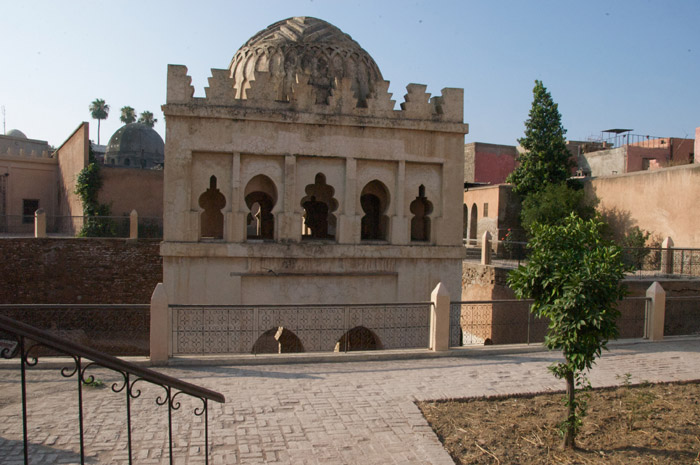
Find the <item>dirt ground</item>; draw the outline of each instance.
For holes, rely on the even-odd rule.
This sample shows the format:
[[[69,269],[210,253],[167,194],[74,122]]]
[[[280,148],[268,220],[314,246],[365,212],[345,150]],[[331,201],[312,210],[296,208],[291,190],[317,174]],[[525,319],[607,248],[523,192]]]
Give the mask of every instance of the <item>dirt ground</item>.
[[[577,450],[563,451],[558,425],[565,417],[562,392],[519,396],[463,399],[417,403],[424,415],[457,464],[687,464],[700,465],[700,380],[684,383],[630,385],[627,380],[621,379],[624,385],[618,388],[593,389],[590,393],[587,414],[577,440]]]

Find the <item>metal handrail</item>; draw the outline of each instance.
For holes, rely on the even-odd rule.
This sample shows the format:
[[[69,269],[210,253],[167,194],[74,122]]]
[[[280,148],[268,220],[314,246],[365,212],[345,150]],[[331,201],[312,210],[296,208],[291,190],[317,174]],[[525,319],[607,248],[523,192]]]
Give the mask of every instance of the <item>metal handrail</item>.
[[[180,403],[176,398],[181,394],[186,394],[202,401],[202,407],[194,410],[195,415],[204,416],[205,434],[205,462],[209,464],[208,429],[208,400],[224,403],[226,399],[222,394],[125,361],[83,345],[63,339],[51,333],[34,327],[0,314],[0,330],[16,338],[16,344],[0,348],[0,358],[11,359],[19,355],[20,359],[22,402],[22,414],[24,449],[24,463],[29,464],[27,417],[26,368],[38,364],[38,355],[29,355],[33,348],[42,346],[66,355],[76,364],[73,369],[64,366],[60,374],[67,379],[77,374],[78,386],[78,402],[80,433],[80,462],[85,464],[84,455],[85,450],[84,439],[82,393],[82,385],[91,383],[96,379],[91,375],[86,376],[86,370],[95,366],[110,369],[122,375],[123,383],[116,382],[111,386],[114,393],[125,392],[126,398],[127,434],[129,463],[132,463],[132,455],[130,399],[140,397],[141,391],[133,386],[136,382],[144,381],[163,388],[166,392],[156,399],[156,404],[168,406],[169,460],[173,464],[172,425],[172,411],[179,409]],[[90,360],[87,364],[83,365],[83,359]],[[29,340],[34,343],[27,346]]]

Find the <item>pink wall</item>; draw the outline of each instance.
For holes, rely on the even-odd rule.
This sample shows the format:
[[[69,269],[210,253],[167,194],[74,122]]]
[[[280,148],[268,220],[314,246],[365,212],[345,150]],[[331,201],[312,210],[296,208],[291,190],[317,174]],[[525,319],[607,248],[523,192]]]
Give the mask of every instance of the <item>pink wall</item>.
[[[657,161],[659,166],[668,166],[670,153],[667,148],[647,148],[630,145],[627,148],[626,172],[632,172],[641,171],[644,169],[643,164],[643,159],[652,159]]]
[[[475,182],[480,182],[494,184],[500,184],[505,183],[506,177],[515,169],[516,163],[517,152],[514,147],[494,146],[483,144],[477,144],[475,154]]]

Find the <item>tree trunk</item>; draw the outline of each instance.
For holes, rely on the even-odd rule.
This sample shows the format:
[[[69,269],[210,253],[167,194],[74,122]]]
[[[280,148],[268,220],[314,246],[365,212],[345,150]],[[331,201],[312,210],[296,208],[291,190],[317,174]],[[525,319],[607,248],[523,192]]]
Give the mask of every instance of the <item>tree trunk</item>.
[[[576,411],[574,401],[575,403],[575,389],[574,372],[570,371],[566,373],[566,392],[568,407],[568,412],[567,425],[564,440],[564,449],[571,449],[575,448],[575,433]]]
[[[98,117],[98,140],[97,145],[100,145],[100,123],[101,121]]]

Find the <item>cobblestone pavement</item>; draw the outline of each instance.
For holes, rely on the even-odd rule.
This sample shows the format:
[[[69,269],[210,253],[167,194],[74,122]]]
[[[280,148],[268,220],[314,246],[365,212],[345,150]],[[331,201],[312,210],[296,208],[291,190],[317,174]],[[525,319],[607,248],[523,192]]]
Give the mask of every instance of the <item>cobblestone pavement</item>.
[[[544,391],[564,388],[545,368],[558,357],[548,352],[523,354],[497,355],[482,353],[468,357],[451,357],[415,360],[244,366],[166,368],[163,372],[223,393],[228,401],[209,407],[211,463],[370,464],[453,464],[415,405],[416,400]],[[33,464],[79,463],[75,378],[62,379],[58,370],[29,370],[29,432]],[[618,375],[630,373],[633,382],[698,379],[700,372],[700,339],[616,346],[604,355],[589,376],[594,386],[619,385]],[[86,463],[127,463],[124,394],[116,394],[107,388],[84,388]],[[142,383],[142,396],[132,401],[134,464],[168,463],[167,410],[153,401],[164,390]],[[22,441],[19,396],[19,370],[1,369],[0,374],[0,464],[22,463]],[[204,463],[203,419],[191,414],[197,404],[181,397],[183,405],[173,416],[175,464]],[[108,386],[119,379],[102,370],[94,374]]]

